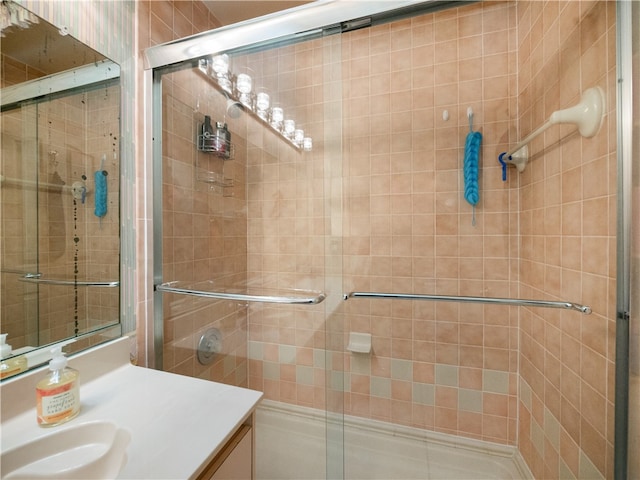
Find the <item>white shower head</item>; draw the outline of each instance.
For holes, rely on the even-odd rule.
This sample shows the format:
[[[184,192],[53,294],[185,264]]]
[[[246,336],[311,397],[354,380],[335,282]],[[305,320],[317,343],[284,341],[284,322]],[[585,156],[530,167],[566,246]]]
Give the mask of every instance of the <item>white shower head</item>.
[[[239,102],[228,97],[226,107],[226,112],[229,117],[234,119],[239,118],[244,108],[242,104]]]

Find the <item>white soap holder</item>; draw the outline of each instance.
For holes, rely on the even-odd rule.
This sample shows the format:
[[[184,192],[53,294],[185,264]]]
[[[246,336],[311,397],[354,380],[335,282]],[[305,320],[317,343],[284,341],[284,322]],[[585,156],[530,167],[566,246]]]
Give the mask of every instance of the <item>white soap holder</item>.
[[[371,354],[371,334],[366,333],[350,332],[349,337],[349,341],[347,346],[347,350],[353,353]]]

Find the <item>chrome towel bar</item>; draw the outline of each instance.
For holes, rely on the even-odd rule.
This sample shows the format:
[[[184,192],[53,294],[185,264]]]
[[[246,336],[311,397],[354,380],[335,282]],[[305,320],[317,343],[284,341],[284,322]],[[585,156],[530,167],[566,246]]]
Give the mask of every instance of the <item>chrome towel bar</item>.
[[[40,274],[28,274],[18,279],[18,280],[23,282],[41,284],[63,286],[72,286],[95,287],[115,288],[120,285],[119,281],[78,281],[72,280],[50,279],[41,278]]]
[[[325,298],[325,294],[320,292],[296,290],[287,291],[288,295],[275,295],[253,294],[229,291],[211,290],[199,289],[192,287],[180,287],[178,282],[167,282],[156,286],[156,291],[171,293],[226,300],[231,300],[245,302],[256,302],[286,304],[293,304],[308,305],[321,303]]]
[[[366,298],[389,299],[414,300],[437,301],[465,303],[498,304],[496,305],[524,306],[550,308],[557,308],[575,310],[585,314],[590,314],[593,310],[588,306],[567,302],[539,300],[486,297],[466,296],[456,296],[434,295],[394,293],[364,292],[351,292],[344,295],[344,300],[351,298]]]

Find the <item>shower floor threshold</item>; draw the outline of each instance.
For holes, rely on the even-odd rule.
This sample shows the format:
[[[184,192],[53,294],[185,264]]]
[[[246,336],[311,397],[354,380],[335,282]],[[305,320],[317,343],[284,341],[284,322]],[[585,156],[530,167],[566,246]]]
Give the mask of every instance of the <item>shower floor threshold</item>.
[[[534,479],[515,447],[403,427],[393,424],[347,416],[338,415],[335,421],[323,411],[264,399],[256,412],[256,480],[315,480],[329,478],[342,478],[349,480],[516,480]]]
[[[230,287],[225,287],[218,285],[212,281],[205,281],[191,284],[179,281],[173,281],[160,284],[156,286],[156,290],[162,292],[225,300],[230,300],[244,302],[256,302],[286,304],[295,304],[308,305],[321,303],[325,298],[325,294],[321,292],[315,291],[292,289],[282,289],[244,286],[238,287],[234,286]]]

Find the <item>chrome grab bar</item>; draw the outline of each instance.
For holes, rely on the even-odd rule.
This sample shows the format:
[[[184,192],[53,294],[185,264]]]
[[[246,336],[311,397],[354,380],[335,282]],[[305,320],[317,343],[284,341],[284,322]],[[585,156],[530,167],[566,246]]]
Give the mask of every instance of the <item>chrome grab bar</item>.
[[[344,295],[344,300],[351,298],[375,298],[392,299],[415,300],[437,301],[467,303],[477,303],[503,305],[569,309],[578,311],[584,314],[591,314],[592,310],[589,306],[566,302],[539,300],[486,297],[464,296],[427,295],[419,294],[387,293],[369,292],[351,292]]]
[[[69,280],[47,279],[41,278],[41,274],[27,274],[17,280],[24,282],[40,284],[64,286],[102,287],[109,288],[119,287],[120,283],[119,281],[81,281]]]
[[[326,297],[324,293],[320,292],[295,290],[289,292],[296,295],[286,296],[267,295],[242,293],[225,291],[209,291],[192,288],[180,288],[175,286],[179,282],[168,282],[160,284],[155,287],[157,291],[164,292],[210,298],[248,302],[256,302],[286,304],[299,304],[303,305],[318,304],[322,302]]]

